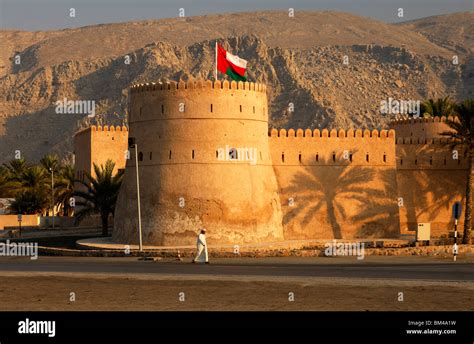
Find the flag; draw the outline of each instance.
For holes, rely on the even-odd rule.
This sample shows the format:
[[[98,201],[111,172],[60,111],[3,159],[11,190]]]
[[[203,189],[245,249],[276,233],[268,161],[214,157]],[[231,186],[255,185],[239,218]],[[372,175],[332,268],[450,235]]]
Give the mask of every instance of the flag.
[[[247,79],[245,76],[247,61],[235,55],[233,55],[228,52],[218,44],[216,42],[216,46],[217,50],[216,52],[217,58],[217,70],[224,74],[226,74],[234,80],[237,81],[246,81]]]

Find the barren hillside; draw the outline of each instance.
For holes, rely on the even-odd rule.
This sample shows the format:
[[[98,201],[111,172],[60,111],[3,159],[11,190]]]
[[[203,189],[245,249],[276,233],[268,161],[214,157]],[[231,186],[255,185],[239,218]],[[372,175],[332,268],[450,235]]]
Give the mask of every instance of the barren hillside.
[[[271,125],[281,127],[383,127],[390,118],[379,113],[380,102],[391,97],[397,99],[420,99],[450,95],[455,98],[472,97],[473,74],[472,45],[474,13],[464,13],[428,18],[396,25],[387,24],[371,19],[338,12],[296,12],[296,18],[289,18],[285,12],[256,12],[111,24],[56,31],[38,32],[0,31],[1,52],[0,59],[0,161],[13,157],[14,150],[19,149],[29,158],[35,160],[48,151],[55,150],[62,154],[71,150],[72,134],[89,121],[84,115],[61,115],[54,112],[54,102],[65,97],[74,100],[96,100],[98,120],[116,123],[125,121],[128,85],[139,82],[211,77],[214,69],[214,40],[218,39],[233,52],[249,61],[248,78],[252,81],[266,82],[270,87]],[[452,65],[452,54],[460,54],[459,65]],[[13,57],[21,55],[21,65],[15,65]],[[290,101],[296,107],[294,112],[286,111]],[[130,64],[125,63],[125,55],[130,56]],[[456,29],[450,29],[450,23],[456,23]],[[343,64],[344,56],[348,57],[348,64]]]

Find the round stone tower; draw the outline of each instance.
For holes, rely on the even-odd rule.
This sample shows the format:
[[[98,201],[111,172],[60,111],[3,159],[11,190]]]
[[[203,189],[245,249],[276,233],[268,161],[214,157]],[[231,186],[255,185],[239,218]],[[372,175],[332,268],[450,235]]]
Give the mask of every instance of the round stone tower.
[[[209,245],[267,242],[283,240],[282,215],[275,176],[272,165],[268,139],[268,111],[266,87],[261,84],[222,81],[191,81],[136,85],[130,89],[129,134],[137,143],[138,151],[143,241],[144,244],[170,246],[195,244],[197,232],[202,227],[206,228]],[[130,158],[127,162],[124,180],[116,207],[113,237],[114,242],[126,244],[138,243],[137,192],[134,149],[130,149]]]
[[[444,132],[453,131],[446,122],[446,119],[453,120],[451,116],[447,118],[443,116],[443,117],[416,118],[418,119],[403,117],[398,118],[390,122],[389,127],[395,130],[397,138],[430,139],[443,137],[440,133]]]

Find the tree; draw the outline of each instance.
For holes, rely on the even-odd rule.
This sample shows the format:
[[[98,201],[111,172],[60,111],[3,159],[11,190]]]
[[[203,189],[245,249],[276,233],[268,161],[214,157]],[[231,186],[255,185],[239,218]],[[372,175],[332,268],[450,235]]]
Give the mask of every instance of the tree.
[[[469,99],[456,106],[453,120],[447,120],[446,124],[453,130],[440,133],[442,135],[452,139],[447,143],[452,149],[458,146],[462,146],[466,148],[468,153],[468,167],[466,189],[466,198],[465,213],[464,230],[462,242],[464,244],[470,243],[471,239],[472,217],[472,194],[474,177],[473,179],[474,149],[474,100]]]
[[[24,158],[19,158],[21,159],[13,159],[11,160],[7,163],[3,164],[3,166],[11,181],[19,181],[21,180],[21,176],[29,167],[29,166]]]
[[[60,167],[59,161],[57,155],[53,154],[47,154],[40,160],[40,164],[45,168],[45,170],[51,173],[51,169],[55,173],[59,171],[61,166]]]
[[[7,168],[3,166],[0,166],[0,197],[8,198],[13,197],[14,197],[17,191],[20,187],[20,183],[17,181],[11,179],[10,174]]]
[[[31,213],[41,213],[47,208],[49,191],[48,176],[45,170],[42,166],[35,165],[30,167],[29,167],[21,174],[19,183],[20,185],[18,193],[16,195],[15,200],[16,204],[21,205],[16,207],[15,209],[21,212],[29,211]],[[29,210],[22,209],[26,206]]]
[[[10,208],[14,213],[21,214],[38,214],[42,213],[47,206],[48,202],[47,197],[32,190],[26,190],[21,192],[16,196],[14,201],[10,204]]]
[[[71,164],[63,165],[59,171],[57,182],[55,185],[55,199],[58,205],[61,205],[62,210],[64,216],[70,216],[74,208],[70,206],[70,200],[74,195],[74,185],[75,181],[74,172],[74,168]]]
[[[52,174],[57,174],[60,168],[60,166],[57,155],[53,154],[46,154],[40,161],[40,165],[45,169],[47,173],[51,176],[49,184],[50,184],[50,193],[49,197],[50,199],[50,203],[51,215],[53,215],[54,217],[55,211],[54,213],[54,208],[57,203],[57,202],[53,200],[55,191],[53,187],[53,178]]]
[[[60,163],[57,156],[53,154],[48,154],[43,157],[38,165],[30,165],[26,163],[25,159],[14,159],[7,163],[0,166],[0,196],[17,198],[15,205],[17,210],[27,211],[31,213],[44,212],[44,210],[51,207],[52,186],[51,182],[51,171],[55,172],[55,183],[54,192],[55,206],[60,205],[64,213],[68,215],[72,212],[72,208],[69,204],[70,197],[73,197],[74,179],[74,169],[71,163],[68,162]]]
[[[76,190],[73,194],[79,198],[75,205],[79,209],[75,215],[80,223],[84,218],[93,214],[100,214],[102,225],[102,236],[108,236],[108,218],[110,214],[114,214],[116,202],[123,177],[124,171],[120,169],[114,176],[113,171],[116,164],[109,159],[104,165],[99,166],[94,163],[94,176],[89,173],[85,173],[86,181],[75,180],[85,187],[85,191]]]
[[[440,98],[436,100],[431,99],[424,101],[421,105],[421,115],[428,115],[433,117],[436,116],[447,116],[452,114],[455,110],[455,103],[450,100],[448,96],[444,98]]]
[[[44,168],[40,166],[34,165],[25,170],[20,176],[20,180],[21,186],[23,190],[41,191],[49,187],[48,182],[49,181],[47,173]]]

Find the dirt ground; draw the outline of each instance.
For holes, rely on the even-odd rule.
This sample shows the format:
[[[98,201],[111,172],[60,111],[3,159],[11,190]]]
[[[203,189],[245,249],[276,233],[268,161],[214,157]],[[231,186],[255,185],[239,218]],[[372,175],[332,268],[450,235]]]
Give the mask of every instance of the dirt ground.
[[[403,310],[474,310],[474,287],[472,283],[459,283],[455,282],[433,283],[414,281],[360,281],[337,279],[298,279],[285,281],[249,279],[244,281],[230,278],[212,279],[193,279],[170,276],[166,278],[102,277],[86,275],[68,276],[0,276],[0,311],[23,310],[65,310],[69,311],[90,310],[137,310],[160,311],[187,310],[248,310],[252,311],[265,310],[273,311],[286,310],[354,310],[358,311]],[[293,293],[295,301],[289,301],[289,293]],[[403,293],[403,301],[398,301],[400,291]],[[75,293],[75,301],[70,300],[71,292]]]

